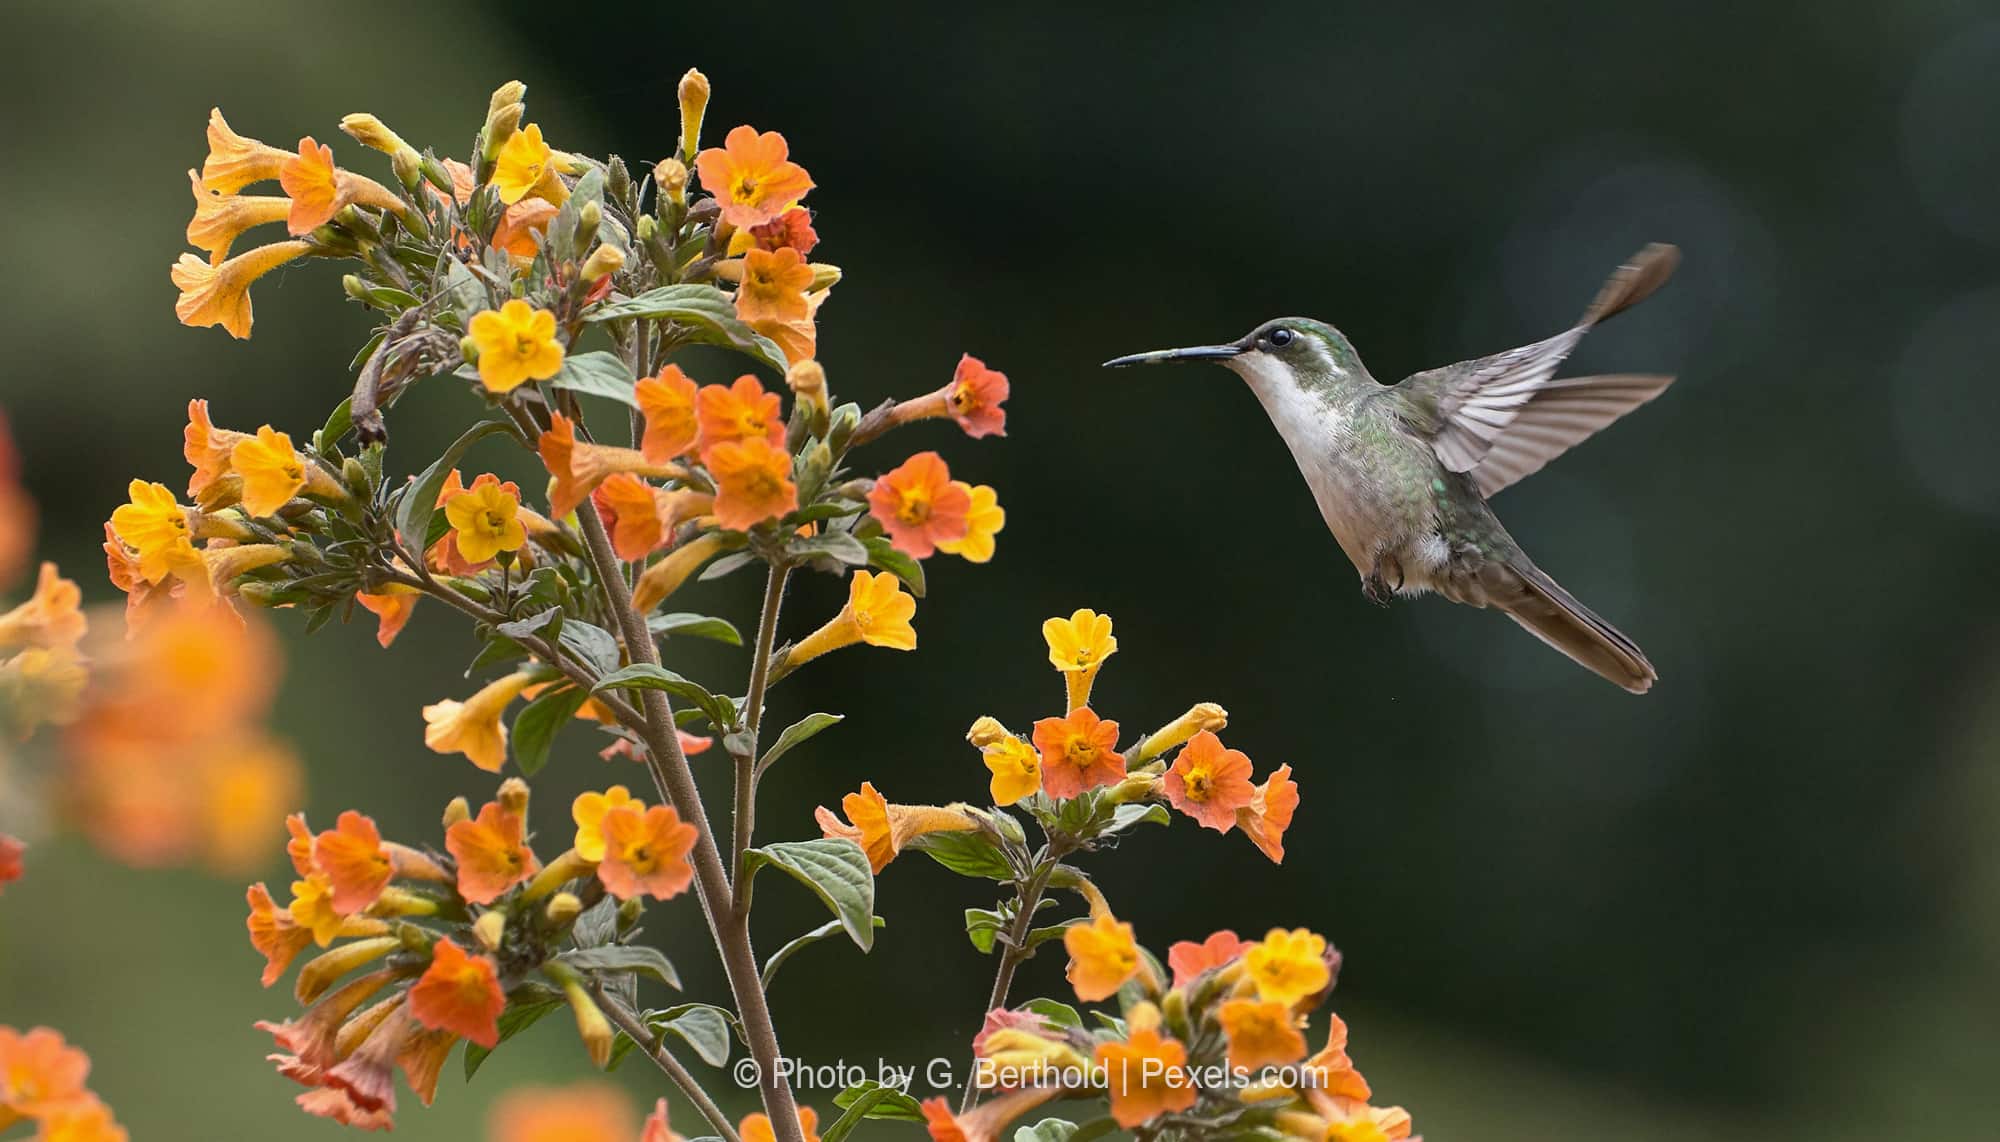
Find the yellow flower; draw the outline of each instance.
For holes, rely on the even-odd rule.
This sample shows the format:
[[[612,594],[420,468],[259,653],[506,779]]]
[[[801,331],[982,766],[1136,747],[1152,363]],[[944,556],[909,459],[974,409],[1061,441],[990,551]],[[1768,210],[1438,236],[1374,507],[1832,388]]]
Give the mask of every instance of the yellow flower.
[[[727,538],[719,533],[711,532],[681,544],[646,569],[634,586],[633,605],[642,614],[649,612],[674,591],[696,570],[722,549]]]
[[[284,220],[290,211],[290,200],[283,197],[222,195],[205,189],[198,172],[189,170],[191,187],[196,204],[195,214],[186,227],[186,238],[194,246],[210,253],[212,264],[224,260],[232,243],[246,230],[256,226]]]
[[[986,485],[966,486],[972,504],[967,514],[968,528],[966,535],[959,540],[939,541],[936,545],[939,551],[959,555],[970,562],[983,563],[992,559],[996,549],[995,535],[1005,526],[1005,511],[998,505],[996,489]]]
[[[984,764],[991,772],[990,792],[995,806],[1009,806],[1039,791],[1042,785],[1040,758],[1034,747],[1016,736],[1005,732],[982,747]]]
[[[334,908],[332,881],[323,873],[314,871],[292,885],[293,897],[288,909],[290,916],[300,927],[310,929],[318,946],[326,948],[339,933],[345,918]]]
[[[910,621],[916,610],[916,600],[906,593],[896,575],[856,570],[851,580],[849,600],[834,618],[794,646],[787,657],[788,665],[794,667],[830,651],[859,642],[899,650],[914,650],[917,637]]]
[[[1087,705],[1096,674],[1104,661],[1118,650],[1118,642],[1112,634],[1112,618],[1087,609],[1078,609],[1068,619],[1054,618],[1045,621],[1042,628],[1052,665],[1064,674],[1070,710]]]
[[[1290,1007],[1282,1003],[1247,999],[1232,999],[1223,1004],[1220,1011],[1220,1021],[1228,1043],[1228,1061],[1232,1067],[1253,1071],[1268,1066],[1295,1063],[1306,1055],[1307,1045],[1299,1024]]]
[[[564,195],[552,165],[553,152],[544,140],[539,124],[529,124],[508,137],[499,152],[491,181],[504,204],[511,206],[534,192],[559,204]]]
[[[522,299],[510,299],[499,311],[482,311],[472,317],[468,331],[479,353],[478,364],[482,382],[490,392],[507,392],[529,380],[546,380],[561,370],[565,351],[557,341],[554,313],[532,307]]]
[[[242,507],[247,514],[254,517],[273,516],[306,485],[306,463],[296,451],[288,434],[276,431],[269,425],[263,425],[255,437],[238,442],[231,451],[231,468],[243,478]]]
[[[710,98],[711,86],[706,76],[697,69],[690,69],[680,80],[677,90],[681,119],[680,154],[691,158],[696,152],[706,108]]]
[[[519,501],[499,483],[487,483],[455,496],[444,506],[461,556],[469,563],[479,564],[494,558],[498,552],[519,550],[526,542],[525,528],[519,517]]]
[[[1261,943],[1251,945],[1245,955],[1246,970],[1262,1001],[1282,1003],[1289,1008],[1325,989],[1331,981],[1331,972],[1325,960],[1326,942],[1322,937],[1303,928],[1288,931],[1273,928]]]
[[[1200,731],[1218,732],[1227,726],[1227,711],[1217,703],[1203,702],[1195,705],[1178,718],[1147,737],[1128,759],[1128,765],[1138,766],[1185,743]]]
[[[1141,959],[1131,924],[1118,920],[1106,910],[1096,911],[1090,922],[1073,924],[1064,932],[1064,945],[1070,956],[1066,974],[1080,1001],[1094,1002],[1108,998],[1139,972]]]
[[[250,335],[253,319],[248,289],[255,280],[274,269],[306,255],[313,248],[310,242],[295,240],[260,246],[213,266],[192,254],[183,254],[171,270],[172,281],[182,291],[174,309],[180,323],[193,327],[220,325],[235,338],[244,339]]]
[[[187,512],[164,485],[134,479],[128,486],[129,502],[114,511],[110,522],[118,538],[137,554],[140,576],[150,583],[159,583],[175,568],[200,558],[192,546]]]
[[[603,861],[606,851],[606,839],[603,832],[604,818],[614,810],[629,807],[642,811],[646,808],[643,803],[632,796],[624,785],[613,785],[602,793],[586,792],[577,796],[572,805],[572,817],[577,826],[573,847],[579,857],[592,862]]]
[[[433,751],[441,753],[461,752],[478,767],[489,772],[498,772],[506,759],[507,733],[500,720],[508,704],[536,679],[529,672],[516,672],[489,683],[463,702],[448,700],[423,707],[423,715],[427,724],[425,743]]]

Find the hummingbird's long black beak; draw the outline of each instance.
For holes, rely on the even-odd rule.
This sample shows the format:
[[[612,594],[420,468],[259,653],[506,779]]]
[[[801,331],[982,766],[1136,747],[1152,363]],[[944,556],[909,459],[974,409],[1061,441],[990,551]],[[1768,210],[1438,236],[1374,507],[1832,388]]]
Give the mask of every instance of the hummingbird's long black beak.
[[[1244,351],[1242,345],[1226,344],[1181,348],[1140,353],[1115,358],[1104,363],[1105,368],[1188,360],[1225,360],[1239,355]]]

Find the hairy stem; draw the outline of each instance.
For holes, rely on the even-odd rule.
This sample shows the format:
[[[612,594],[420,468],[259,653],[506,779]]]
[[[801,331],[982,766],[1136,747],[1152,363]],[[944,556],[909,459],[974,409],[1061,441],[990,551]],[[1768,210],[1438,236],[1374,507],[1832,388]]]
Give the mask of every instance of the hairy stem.
[[[596,1000],[610,1020],[639,1045],[639,1049],[674,1083],[725,1142],[741,1142],[740,1137],[725,1114],[700,1085],[697,1079],[666,1048],[663,1037],[654,1036],[637,1015],[599,988],[596,992]]]
[[[1045,855],[1030,878],[1019,887],[1016,896],[1017,913],[1000,949],[995,980],[982,1016],[1005,1005],[1016,970],[1031,954],[1026,945],[1037,909],[1058,862],[1054,855]],[[975,1070],[968,1078],[961,1097],[960,1114],[970,1111],[978,1095]]]
[[[782,597],[789,574],[789,566],[773,562],[769,570],[746,696],[745,733],[748,743],[743,752],[735,756],[735,789],[733,870],[732,883],[741,886],[746,855],[753,843],[757,778],[756,764],[760,743],[759,736]],[[749,893],[739,891],[734,902],[737,912],[748,914]]]

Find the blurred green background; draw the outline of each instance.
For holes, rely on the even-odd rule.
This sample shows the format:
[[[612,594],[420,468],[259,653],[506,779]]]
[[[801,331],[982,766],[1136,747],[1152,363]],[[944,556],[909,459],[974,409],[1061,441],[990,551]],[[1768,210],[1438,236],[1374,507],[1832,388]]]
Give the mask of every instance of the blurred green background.
[[[1037,625],[1081,605],[1115,615],[1122,649],[1100,680],[1098,708],[1136,728],[1209,698],[1230,708],[1232,745],[1297,770],[1305,801],[1279,870],[1238,837],[1144,831],[1095,867],[1146,942],[1310,924],[1347,953],[1337,1001],[1381,1100],[1406,1104],[1432,1139],[1861,1139],[1978,1134],[2000,1062],[2000,613],[1986,593],[2000,549],[1994,360],[2000,359],[2000,21],[1974,2],[1549,4],[1509,16],[1486,4],[1149,4],[1120,11],[680,5],[116,3],[10,5],[7,116],[1,393],[45,519],[42,551],[108,601],[95,544],[132,474],[178,484],[184,402],[207,395],[221,424],[311,430],[352,383],[345,366],[369,325],[325,266],[297,267],[258,286],[254,340],[176,326],[169,281],[212,103],[243,132],[281,143],[312,132],[359,169],[387,177],[334,129],[343,112],[372,110],[418,144],[463,154],[493,86],[516,77],[556,146],[649,161],[672,148],[675,79],[693,64],[715,81],[710,128],[782,129],[813,176],[821,256],[847,271],[822,317],[821,354],[839,394],[868,403],[938,387],[963,349],[1011,375],[1008,439],[967,442],[946,425],[915,428],[880,452],[938,446],[962,476],[998,486],[1010,518],[993,565],[935,560],[916,655],[852,652],[779,688],[773,718],[837,709],[851,719],[785,764],[760,817],[770,838],[812,833],[810,810],[871,778],[897,801],[981,796],[986,774],[960,735],[982,712],[1021,726],[1060,703]],[[1498,501],[1502,516],[1548,571],[1646,646],[1663,680],[1643,701],[1618,693],[1493,616],[1430,601],[1370,607],[1256,402],[1219,368],[1103,374],[1095,363],[1120,352],[1230,338],[1279,312],[1336,321],[1383,379],[1544,337],[1571,319],[1618,260],[1653,239],[1681,244],[1686,265],[1661,296],[1587,340],[1570,372],[1678,370],[1667,396]],[[96,1057],[95,1084],[141,1140],[335,1136],[340,1128],[298,1115],[249,1022],[293,1010],[285,989],[259,990],[237,883],[194,872],[132,873],[69,840],[50,843],[0,902],[0,1023],[58,1025]],[[462,693],[471,639],[437,608],[423,608],[393,655],[374,647],[372,620],[296,639],[277,721],[307,758],[314,819],[362,806],[394,837],[434,840],[442,802],[492,782],[421,747],[421,703]],[[829,942],[794,963],[774,992],[787,1050],[814,1061],[964,1057],[992,968],[964,942],[958,909],[991,904],[975,885],[911,858],[882,876],[883,937],[870,958]],[[564,1020],[552,1019],[397,1125],[408,1139],[476,1138],[485,1103],[511,1081],[584,1078],[588,1068]],[[397,408],[392,466],[409,472],[469,408],[442,385]],[[537,788],[536,823],[559,836],[571,792],[616,778],[578,732]],[[723,994],[690,904],[652,913],[697,998]],[[759,912],[764,949],[819,919],[794,893],[773,889]],[[838,604],[836,582],[799,585],[786,633],[804,632]],[[755,583],[701,584],[689,605],[746,619]],[[721,684],[743,668],[741,654],[696,647],[676,665]],[[1062,991],[1060,955],[1043,956],[1018,994]],[[648,1101],[662,1084],[635,1065],[619,1077]],[[288,876],[275,835],[266,877]]]

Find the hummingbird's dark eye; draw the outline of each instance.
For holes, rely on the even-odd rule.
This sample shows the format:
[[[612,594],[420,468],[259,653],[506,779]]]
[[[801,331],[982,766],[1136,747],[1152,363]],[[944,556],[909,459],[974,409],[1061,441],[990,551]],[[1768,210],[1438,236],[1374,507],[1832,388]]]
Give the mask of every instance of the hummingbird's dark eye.
[[[1265,339],[1270,345],[1280,348],[1287,346],[1294,340],[1295,335],[1293,331],[1287,328],[1280,327],[1271,331]]]

